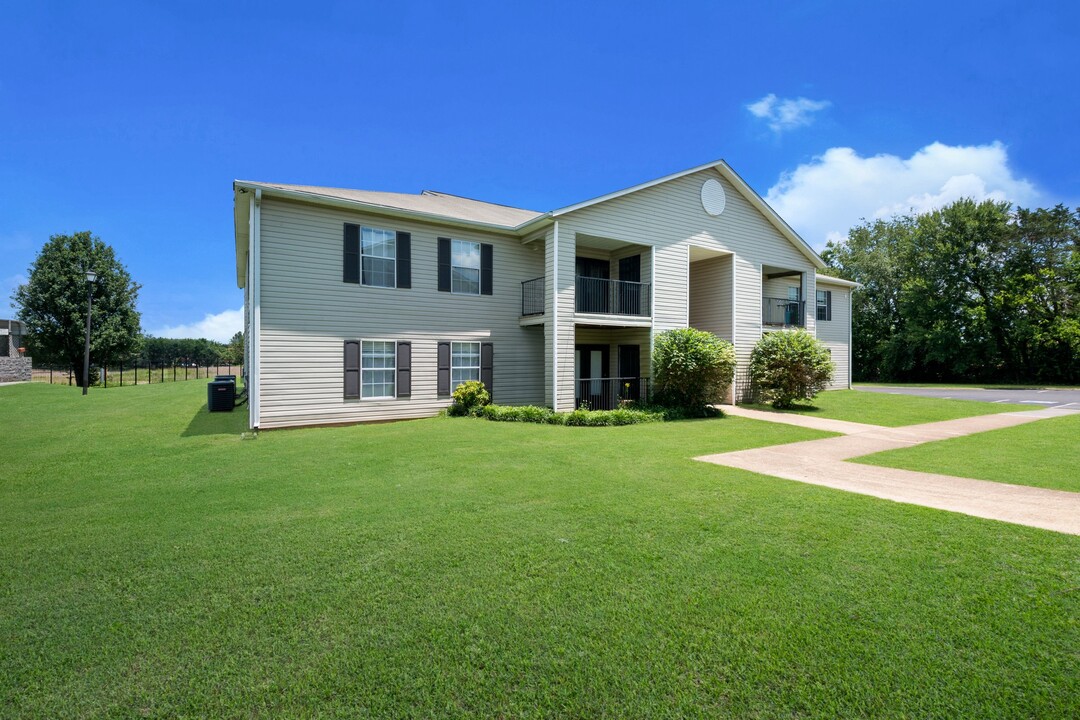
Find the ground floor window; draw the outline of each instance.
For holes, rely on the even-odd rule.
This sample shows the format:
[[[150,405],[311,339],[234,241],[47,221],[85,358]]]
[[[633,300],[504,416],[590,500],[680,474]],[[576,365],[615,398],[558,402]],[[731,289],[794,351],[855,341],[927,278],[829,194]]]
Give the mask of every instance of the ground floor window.
[[[391,398],[395,396],[396,351],[396,343],[392,341],[370,341],[364,340],[362,344],[361,363],[361,380],[362,398]]]
[[[452,342],[451,347],[451,388],[455,389],[462,383],[470,380],[477,381],[481,380],[481,360],[480,356],[481,350],[481,342]]]

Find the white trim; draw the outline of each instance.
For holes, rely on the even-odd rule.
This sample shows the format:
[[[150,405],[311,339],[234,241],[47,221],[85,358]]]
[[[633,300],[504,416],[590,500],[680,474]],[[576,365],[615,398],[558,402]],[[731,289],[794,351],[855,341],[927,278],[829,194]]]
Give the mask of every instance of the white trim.
[[[367,226],[360,224],[359,248],[360,266],[360,286],[375,289],[397,289],[397,237],[398,231],[386,228],[380,228],[372,226]],[[372,259],[392,260],[394,269],[393,274],[393,285],[388,286],[380,285],[371,285],[364,282],[363,260],[365,256],[363,250],[364,245],[363,238],[364,230],[376,231],[390,234],[393,236],[394,250],[394,255],[389,258],[371,255]]]
[[[450,293],[468,296],[479,296],[482,294],[481,289],[483,282],[483,267],[482,258],[483,252],[482,247],[483,243],[476,241],[457,238],[450,238],[450,250],[451,288]],[[454,265],[454,243],[465,243],[476,246],[477,250],[478,265],[474,268],[462,265],[463,266]],[[477,274],[476,292],[455,291],[453,288],[454,268],[459,268],[465,270],[475,270]]]
[[[710,169],[714,169],[734,186],[737,191],[752,205],[765,216],[769,222],[819,269],[826,268],[825,263],[809,244],[790,227],[785,220],[722,159],[698,166],[575,204],[551,211],[547,216],[556,217],[643,190],[699,172]],[[541,216],[516,227],[515,230],[519,230],[546,217]]]
[[[817,273],[815,273],[816,284],[822,283],[835,285],[850,288],[858,288],[863,286],[860,283]]]
[[[458,386],[453,383],[453,375],[455,367],[453,362],[454,356],[454,350],[453,346],[456,344],[461,345],[463,344],[476,345],[477,349],[476,355],[477,359],[477,366],[461,366],[457,369],[471,369],[475,368],[477,372],[477,381],[481,380],[483,369],[482,353],[483,353],[482,347],[483,343],[481,340],[450,340],[450,376],[451,394]]]
[[[736,352],[736,360],[735,373],[731,385],[731,405],[738,405],[738,387],[736,382],[738,374],[738,320],[736,300],[737,300],[737,255],[733,252],[731,255],[732,263],[731,294],[731,321],[732,343]]]
[[[559,334],[558,313],[558,281],[559,259],[559,223],[555,220],[553,234],[552,308],[552,322],[551,326],[552,338],[552,410],[558,412],[558,393],[559,385],[558,362],[558,338]]]
[[[591,199],[579,202],[550,212],[551,217],[555,217],[584,208],[611,200],[698,172],[725,164],[722,159],[671,174],[649,181],[619,190]],[[535,218],[528,222],[536,222]]]
[[[396,400],[398,399],[397,390],[397,383],[398,369],[397,365],[398,355],[398,343],[399,341],[387,338],[358,338],[360,344],[359,353],[359,396],[357,399],[361,402]],[[363,390],[364,385],[363,378],[363,374],[365,369],[363,365],[363,344],[366,342],[373,343],[377,342],[382,343],[390,343],[393,347],[393,358],[394,362],[393,373],[393,391],[391,395],[387,396],[382,396],[364,397]],[[384,370],[387,368],[367,368],[370,370]]]
[[[262,196],[261,191],[257,188],[250,199],[249,216],[250,229],[249,236],[251,268],[248,279],[251,290],[253,336],[251,346],[252,357],[248,380],[252,384],[248,389],[249,421],[251,428],[258,429],[261,418],[260,398],[261,388],[261,224],[261,206]]]
[[[234,190],[241,189],[261,191],[272,197],[278,197],[355,210],[359,209],[374,214],[405,218],[416,218],[440,225],[448,225],[485,230],[499,234],[514,233],[533,223],[550,218],[550,214],[543,214],[517,225],[503,225],[462,219],[416,210],[410,210],[356,200],[352,200],[308,192],[266,186],[260,183],[236,180],[233,184]]]

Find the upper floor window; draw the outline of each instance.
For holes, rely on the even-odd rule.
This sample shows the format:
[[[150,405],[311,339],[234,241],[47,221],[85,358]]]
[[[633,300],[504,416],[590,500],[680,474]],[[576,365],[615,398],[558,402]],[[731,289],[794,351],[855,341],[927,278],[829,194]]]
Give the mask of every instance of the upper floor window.
[[[455,239],[452,243],[451,258],[451,291],[454,293],[480,295],[481,250],[479,242],[464,241]]]
[[[481,295],[493,295],[494,275],[493,268],[493,244],[440,237],[438,241],[438,290],[458,294]]]
[[[819,321],[831,321],[831,291],[823,290],[816,290],[816,319]]]
[[[344,223],[343,265],[343,281],[371,287],[407,289],[411,287],[411,234],[407,232],[365,227],[349,223]]]
[[[368,286],[391,288],[395,287],[396,270],[396,231],[363,227],[361,231],[361,283]]]

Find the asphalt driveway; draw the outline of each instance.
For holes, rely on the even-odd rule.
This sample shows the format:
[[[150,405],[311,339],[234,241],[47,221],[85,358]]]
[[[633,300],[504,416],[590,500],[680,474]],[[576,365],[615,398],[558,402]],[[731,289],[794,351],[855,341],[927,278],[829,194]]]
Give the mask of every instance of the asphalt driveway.
[[[1032,389],[1028,390],[1022,389],[942,388],[897,386],[893,387],[879,387],[855,386],[856,391],[911,395],[944,399],[955,399],[974,400],[995,403],[1010,403],[1030,405],[1034,408],[1046,408],[1061,407],[1071,409],[1080,409],[1080,390]]]

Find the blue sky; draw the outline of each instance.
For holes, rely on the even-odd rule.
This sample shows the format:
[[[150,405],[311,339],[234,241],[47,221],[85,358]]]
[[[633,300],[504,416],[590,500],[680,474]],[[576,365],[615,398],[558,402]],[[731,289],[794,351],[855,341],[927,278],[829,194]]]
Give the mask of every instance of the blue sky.
[[[227,337],[238,328],[242,298],[233,273],[231,180],[242,179],[406,192],[433,189],[536,210],[549,210],[723,157],[815,247],[840,236],[860,218],[930,208],[960,196],[1007,198],[1027,207],[1080,203],[1080,92],[1080,14],[1075,3],[670,2],[636,9],[633,3],[243,3],[8,2],[0,10],[0,317],[13,313],[6,301],[49,235],[90,229],[111,245],[139,283],[143,328],[153,334]]]

